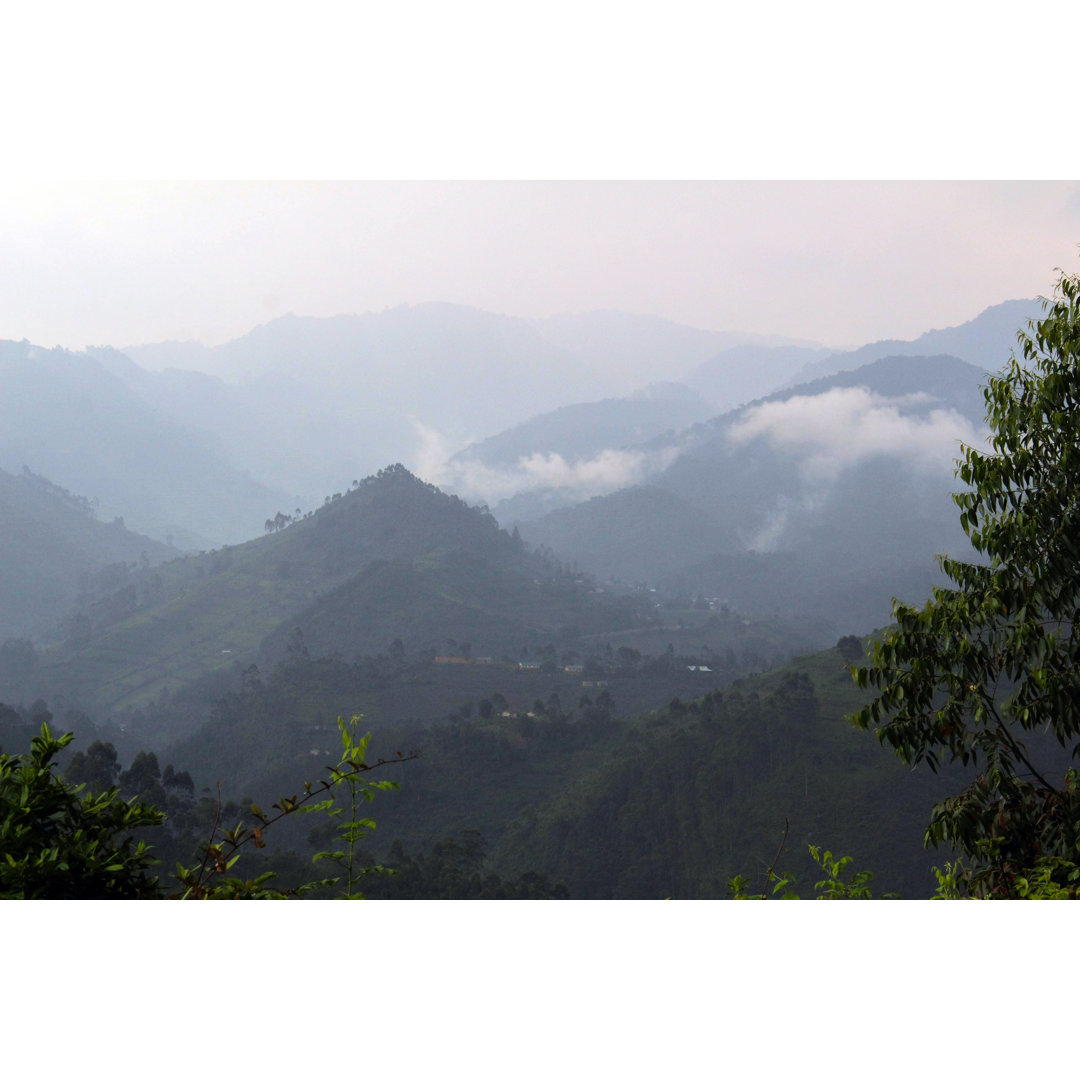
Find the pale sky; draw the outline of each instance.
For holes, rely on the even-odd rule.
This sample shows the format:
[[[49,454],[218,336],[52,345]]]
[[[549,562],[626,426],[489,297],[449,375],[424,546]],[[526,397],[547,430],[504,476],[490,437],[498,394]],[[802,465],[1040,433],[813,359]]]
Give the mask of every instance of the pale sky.
[[[1022,18],[987,18],[984,10],[911,0],[902,17],[843,0],[809,6],[783,0],[753,11],[720,6],[703,22],[704,5],[672,0],[659,8],[552,0],[540,10],[472,0],[371,6],[329,2],[305,9],[243,2],[223,6],[192,0],[182,11],[134,4],[25,6],[5,15],[9,49],[0,72],[6,166],[0,178],[0,337],[75,348],[176,339],[218,344],[286,312],[317,316],[358,313],[435,299],[523,317],[604,309],[653,314],[705,328],[779,334],[844,347],[959,324],[995,303],[1050,291],[1056,265],[1075,272],[1080,242],[1080,196],[1072,144],[1054,102],[1072,99],[1074,8],[1033,1]],[[996,178],[978,182],[922,180],[941,176]],[[1018,182],[1034,172],[1056,182]],[[1044,31],[1052,7],[1058,33]],[[338,180],[266,181],[275,176]]]
[[[843,347],[887,337],[903,338],[968,320],[991,304],[1050,291],[1056,265],[1075,272],[1080,241],[1080,185],[1068,183],[630,181],[471,181],[254,183],[4,183],[0,195],[0,337],[79,349],[88,344],[125,345],[172,339],[220,343],[284,313],[318,316],[361,313],[406,303],[448,301],[509,315],[536,316],[601,309],[655,314],[703,328],[779,334]]]

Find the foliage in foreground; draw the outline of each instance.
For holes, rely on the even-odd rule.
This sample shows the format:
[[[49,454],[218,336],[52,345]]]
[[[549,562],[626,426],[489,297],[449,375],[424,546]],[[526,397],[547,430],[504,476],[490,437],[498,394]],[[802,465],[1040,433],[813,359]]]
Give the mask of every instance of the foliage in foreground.
[[[389,872],[385,866],[366,864],[359,856],[358,845],[375,827],[374,820],[358,816],[362,804],[373,800],[378,791],[396,790],[401,786],[394,780],[370,780],[365,774],[390,762],[381,759],[370,765],[365,758],[370,735],[356,737],[359,716],[348,721],[338,720],[343,752],[339,762],[329,769],[329,778],[316,782],[305,782],[302,795],[281,798],[272,808],[278,812],[267,816],[257,804],[250,807],[250,823],[239,823],[234,829],[222,829],[216,819],[200,865],[177,868],[177,879],[184,888],[181,899],[282,899],[301,896],[319,890],[336,889],[342,899],[364,899],[358,883],[367,875]],[[340,866],[344,875],[311,881],[291,889],[278,889],[271,884],[275,872],[269,871],[249,880],[229,875],[245,846],[264,847],[263,831],[290,815],[325,812],[331,820],[343,818],[336,826],[336,840],[343,845],[340,849],[320,851],[312,861],[331,860]],[[348,794],[348,812],[334,801],[343,788]],[[393,761],[403,761],[418,756],[414,753],[407,756],[399,754]]]
[[[1054,299],[1044,301],[1045,317],[1017,336],[1027,368],[1014,357],[1001,376],[990,378],[985,393],[993,453],[966,447],[957,473],[971,489],[955,496],[965,532],[986,563],[968,563],[944,557],[939,562],[955,587],[937,590],[921,609],[895,604],[896,627],[874,646],[871,664],[854,672],[859,686],[877,689],[879,697],[851,718],[860,728],[876,727],[879,739],[912,766],[923,764],[936,771],[943,762],[959,762],[978,771],[968,788],[934,806],[926,837],[927,845],[952,845],[963,857],[942,875],[942,890],[982,897],[1076,896],[1080,878],[1080,772],[1072,768],[1057,776],[1038,767],[1028,747],[1033,736],[1045,730],[1074,757],[1080,754],[1080,639],[1076,631],[1080,589],[1080,277],[1061,275]]]
[[[1043,730],[1074,756],[1080,755],[1080,642],[1075,629],[1080,593],[1080,278],[1062,275],[1045,317],[1018,338],[1027,368],[1014,359],[1002,375],[991,379],[985,392],[993,453],[965,447],[959,475],[971,489],[955,496],[965,531],[984,564],[942,558],[941,566],[955,587],[937,590],[922,608],[895,605],[896,627],[873,647],[872,664],[855,671],[859,687],[876,689],[878,698],[851,717],[859,728],[873,727],[906,763],[932,770],[954,763],[977,770],[968,787],[934,806],[926,843],[952,846],[962,857],[938,873],[939,897],[1075,898],[1080,888],[1080,769],[1051,770],[1030,749]],[[159,811],[119,800],[116,789],[85,796],[52,774],[53,759],[69,738],[54,741],[45,725],[28,755],[15,759],[0,754],[0,895],[16,897],[157,896],[146,845],[133,843],[131,829],[161,821]],[[322,854],[343,866],[344,880],[344,894],[355,897],[360,876],[373,871],[356,858],[356,844],[373,823],[358,817],[359,804],[381,786],[358,775],[367,769],[363,741],[345,744],[345,755],[330,780],[306,787],[303,796],[280,800],[272,817],[253,807],[251,823],[212,834],[201,866],[180,871],[189,896],[277,896],[265,874],[249,882],[228,875],[242,846],[262,846],[262,829],[301,809],[336,811],[332,789],[348,784],[351,816],[337,834],[343,849]],[[811,847],[811,856],[826,875],[814,888],[823,898],[862,899],[872,896],[868,872],[849,873],[851,861]],[[770,869],[763,896],[794,894],[791,879]],[[736,876],[730,891],[747,897],[747,881]],[[762,732],[770,764],[775,751],[768,730]]]
[[[72,787],[54,772],[56,755],[71,742],[72,734],[54,737],[45,723],[27,755],[0,755],[0,899],[143,899],[161,896],[158,878],[150,872],[155,860],[145,842],[133,839],[131,830],[162,823],[163,813],[136,800],[124,802],[115,786],[95,794],[84,794],[82,787]]]
[[[366,894],[369,899],[484,900],[535,900],[570,899],[566,885],[551,882],[546,874],[528,870],[514,879],[503,878],[485,868],[486,840],[477,830],[462,830],[459,835],[446,837],[434,844],[427,853],[414,858],[405,852],[399,841],[391,845],[385,860],[394,872],[372,880]]]
[[[0,755],[0,899],[159,899],[165,895],[153,868],[158,864],[146,842],[133,839],[132,830],[162,825],[166,814],[138,798],[124,801],[117,785],[86,793],[86,784],[73,785],[55,772],[56,757],[74,738],[71,733],[55,738],[45,723],[26,755]],[[253,804],[248,823],[241,822],[231,829],[222,827],[218,813],[198,866],[177,866],[177,878],[183,890],[173,898],[212,899],[264,899],[300,896],[318,889],[336,889],[344,899],[363,898],[358,886],[363,877],[386,870],[360,858],[359,844],[375,826],[373,820],[359,816],[360,805],[373,799],[377,792],[398,788],[396,780],[371,780],[365,773],[391,762],[381,760],[371,765],[366,760],[368,737],[356,738],[357,717],[347,723],[339,719],[343,753],[326,780],[306,783],[302,795],[281,798],[269,815]],[[248,880],[230,874],[245,846],[265,847],[263,832],[287,816],[323,811],[335,825],[330,834],[341,848],[317,853],[313,861],[328,860],[339,864],[342,874],[286,889],[274,888],[270,871]],[[335,795],[348,791],[348,807],[336,805]],[[396,762],[416,755],[399,755]]]
[[[809,854],[819,869],[824,872],[825,877],[815,883],[813,898],[819,900],[874,900],[872,888],[875,873],[865,870],[851,872],[850,877],[846,877],[853,860],[850,856],[836,857],[829,851],[814,845],[808,845]],[[742,875],[737,875],[728,881],[728,892],[731,899],[740,900],[755,899],[764,900],[771,897],[788,900],[801,899],[794,876],[789,873],[777,873],[776,867],[786,844],[790,823],[786,821],[784,831],[777,853],[765,874],[765,890],[759,893],[750,893],[750,881]],[[897,893],[885,893],[880,899],[900,899]]]

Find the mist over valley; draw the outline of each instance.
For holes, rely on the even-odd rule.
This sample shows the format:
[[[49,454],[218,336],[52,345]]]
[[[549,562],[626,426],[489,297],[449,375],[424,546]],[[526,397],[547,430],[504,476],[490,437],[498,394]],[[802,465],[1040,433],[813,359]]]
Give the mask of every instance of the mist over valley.
[[[719,895],[725,859],[733,866],[763,839],[756,830],[691,853],[671,849],[647,872],[624,850],[571,854],[551,837],[565,815],[599,813],[560,794],[585,781],[598,793],[638,739],[654,741],[685,718],[724,709],[719,688],[884,626],[895,595],[915,601],[939,581],[932,556],[964,546],[952,501],[956,454],[984,438],[982,387],[988,369],[1008,356],[1015,320],[1038,310],[1028,301],[1003,304],[950,331],[838,353],[810,343],[697,330],[669,321],[608,312],[551,320],[513,319],[451,304],[424,304],[361,317],[281,318],[216,349],[173,343],[76,351],[0,342],[0,504],[5,573],[0,578],[0,700],[10,701],[5,742],[25,737],[48,708],[89,741],[105,738],[127,755],[152,752],[209,785],[222,777],[265,800],[332,752],[333,718],[360,713],[386,751],[406,737],[429,749],[403,780],[412,793],[382,817],[413,852],[470,828],[484,835],[491,867],[506,876],[538,868],[582,896],[649,895],[656,887]],[[818,699],[844,671],[844,658],[826,662],[827,689],[795,673],[764,694],[797,692],[795,715],[838,717]],[[920,791],[888,811],[914,828]],[[466,775],[474,795],[465,808],[446,786]],[[500,765],[477,775],[465,748]],[[948,341],[952,354],[918,351]],[[918,859],[898,880],[927,870]]]
[[[248,830],[239,895],[271,872],[287,896],[311,881],[313,858],[346,834],[292,810],[332,776],[335,798],[377,774],[402,786],[378,792],[372,820],[349,840],[347,891],[379,898],[721,898],[764,873],[783,835],[785,869],[813,883],[822,868],[810,845],[824,845],[875,871],[877,890],[925,896],[947,852],[922,848],[929,810],[971,772],[961,760],[915,771],[848,722],[871,698],[851,677],[894,618],[894,600],[917,605],[947,583],[939,556],[979,562],[961,521],[957,458],[988,445],[986,380],[1009,364],[1021,330],[1044,311],[1037,294],[1076,209],[1068,185],[390,182],[62,188],[0,215],[0,269],[12,282],[0,311],[0,752],[39,753],[44,729],[75,734],[52,764],[57,778],[162,809],[165,819],[146,829],[165,883],[175,867],[227,865],[206,846],[240,821]],[[1032,771],[1061,771],[1051,735],[1032,741]],[[367,755],[350,782],[332,769]],[[986,246],[987,220],[999,223],[1002,242]]]

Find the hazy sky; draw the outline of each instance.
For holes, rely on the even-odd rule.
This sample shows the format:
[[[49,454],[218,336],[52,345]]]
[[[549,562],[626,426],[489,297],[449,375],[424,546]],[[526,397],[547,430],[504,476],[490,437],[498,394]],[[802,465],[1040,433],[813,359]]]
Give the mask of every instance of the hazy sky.
[[[1073,97],[1075,6],[1033,2],[1014,17],[971,17],[967,6],[911,0],[900,14],[848,0],[706,7],[688,0],[668,0],[663,7],[552,0],[541,9],[480,0],[363,5],[334,0],[307,7],[191,0],[180,16],[170,5],[20,5],[5,14],[6,56],[0,71],[6,165],[0,184],[0,337],[68,347],[188,339],[219,344],[285,312],[322,316],[438,299],[528,317],[605,308],[661,315],[701,327],[774,333],[846,346],[958,324],[994,303],[1050,290],[1054,266],[1077,270],[1080,210],[1073,144],[1057,103]],[[921,182],[942,176],[999,178],[983,183]],[[1058,183],[1004,182],[1035,172]],[[267,183],[272,176],[344,180]]]
[[[1075,271],[1080,235],[1080,186],[1071,182],[679,182],[637,181],[458,181],[37,183],[0,185],[0,337],[79,349],[88,344],[126,345],[176,338],[219,344],[283,313],[323,316],[433,300],[456,302],[510,315],[539,316],[604,308],[655,314],[704,328],[781,334],[841,346],[887,337],[904,338],[969,319],[989,305],[1050,290],[1055,265]]]

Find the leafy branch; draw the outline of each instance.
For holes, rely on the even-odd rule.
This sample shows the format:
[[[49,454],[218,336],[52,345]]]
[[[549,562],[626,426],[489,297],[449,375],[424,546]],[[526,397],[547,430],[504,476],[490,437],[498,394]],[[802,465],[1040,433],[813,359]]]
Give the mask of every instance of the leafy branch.
[[[357,880],[367,873],[387,871],[382,867],[356,867],[355,850],[360,840],[376,826],[373,820],[357,817],[360,800],[370,802],[378,791],[396,790],[401,786],[394,780],[367,780],[366,774],[387,765],[403,763],[420,757],[417,750],[368,763],[366,757],[370,733],[358,739],[355,734],[360,717],[355,716],[349,721],[338,718],[343,750],[340,760],[331,767],[327,779],[304,782],[302,794],[283,797],[271,807],[277,813],[267,814],[255,803],[249,808],[253,823],[240,822],[232,829],[221,829],[221,796],[219,783],[217,810],[200,866],[194,867],[177,866],[176,878],[185,888],[179,899],[295,898],[318,888],[338,885],[340,878],[326,878],[306,883],[294,889],[279,890],[268,887],[273,871],[248,880],[225,876],[240,858],[241,849],[249,844],[257,848],[265,848],[264,831],[284,818],[299,813],[326,812],[330,817],[345,813],[334,801],[336,790],[347,783],[350,794],[350,817],[339,828],[339,835],[346,845],[346,851],[323,851],[314,856],[315,861],[328,858],[345,863],[347,875],[345,897],[361,898],[355,888]],[[328,792],[329,798],[312,801]]]
[[[835,857],[831,852],[809,844],[809,853],[819,868],[825,872],[825,878],[815,883],[815,900],[873,900],[871,885],[874,878],[873,872],[864,870],[852,873],[848,881],[844,877],[853,861],[851,856]],[[795,888],[795,878],[789,874],[777,874],[776,867],[785,845],[789,829],[789,821],[785,819],[785,825],[781,842],[773,861],[766,872],[766,888],[774,882],[772,895],[785,899],[801,899]],[[731,899],[768,899],[768,892],[750,894],[747,890],[748,881],[740,875],[736,875],[727,883]],[[881,899],[900,899],[898,894],[888,893],[882,895]]]

